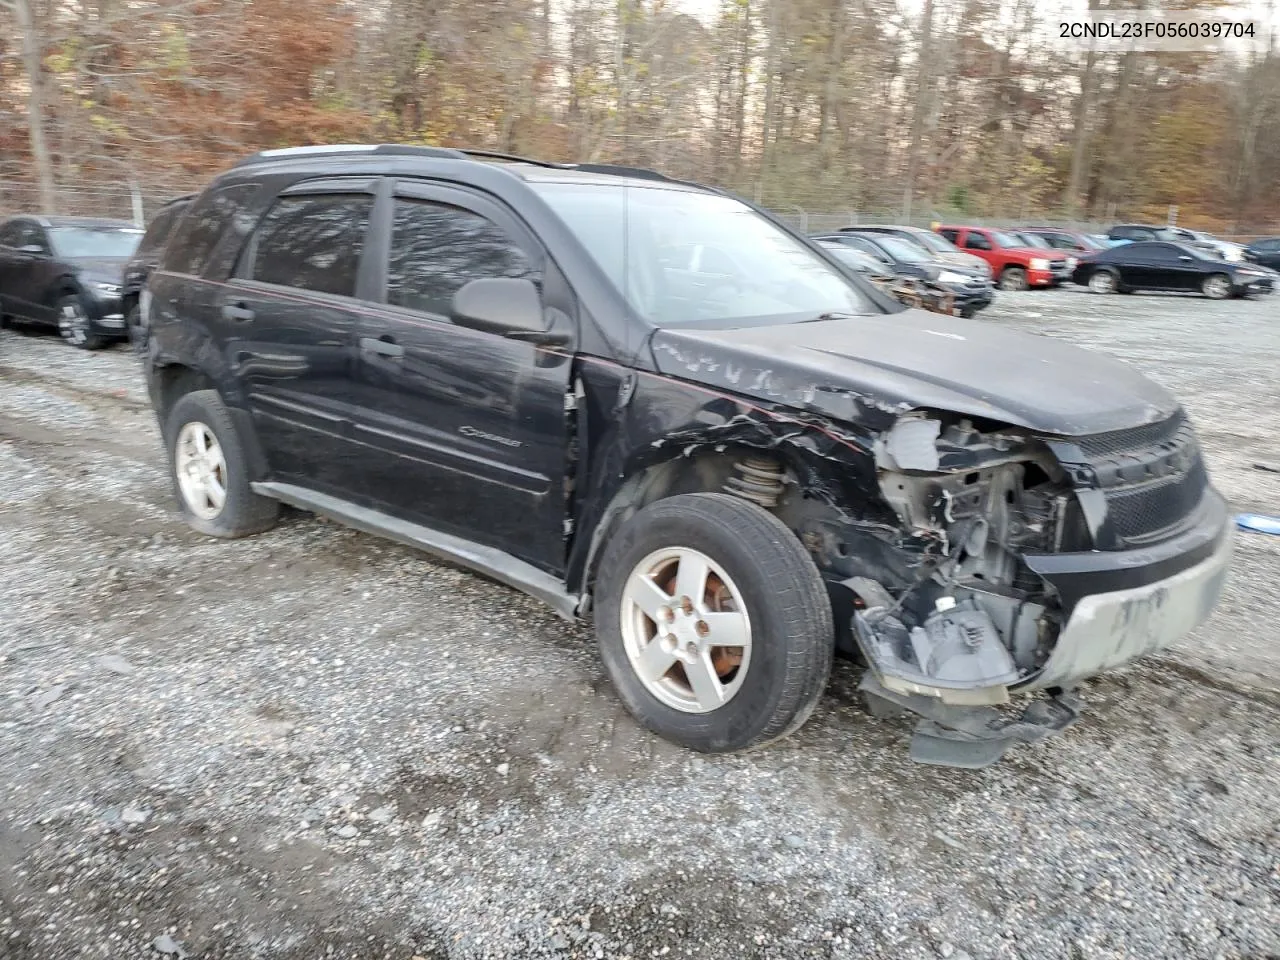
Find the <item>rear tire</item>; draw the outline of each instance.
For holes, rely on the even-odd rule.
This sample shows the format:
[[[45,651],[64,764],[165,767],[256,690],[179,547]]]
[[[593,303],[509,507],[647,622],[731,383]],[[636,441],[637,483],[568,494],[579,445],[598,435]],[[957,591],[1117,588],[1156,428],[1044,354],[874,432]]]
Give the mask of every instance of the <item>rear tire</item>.
[[[86,350],[99,350],[107,344],[107,339],[92,332],[92,323],[88,309],[82,297],[77,294],[69,293],[59,297],[56,305],[59,333],[63,340],[73,347]]]
[[[174,488],[183,517],[190,526],[203,534],[224,538],[238,538],[270,529],[276,522],[280,510],[277,501],[255,494],[251,488],[247,457],[228,410],[215,390],[201,390],[182,395],[173,406],[167,418],[164,432]]]
[[[831,605],[818,571],[797,538],[779,519],[756,506],[729,495],[700,493],[671,497],[644,508],[611,537],[598,569],[595,610],[596,631],[603,662],[624,704],[642,725],[670,741],[702,752],[729,752],[759,746],[788,735],[807,720],[826,686],[834,649]]]
[[[1005,291],[1024,291],[1028,289],[1029,285],[1026,271],[1019,267],[1010,266],[1005,268],[1000,274],[999,289]]]
[[[1228,298],[1232,292],[1231,278],[1224,274],[1213,274],[1203,279],[1201,286],[1201,293],[1209,299],[1220,300]]]

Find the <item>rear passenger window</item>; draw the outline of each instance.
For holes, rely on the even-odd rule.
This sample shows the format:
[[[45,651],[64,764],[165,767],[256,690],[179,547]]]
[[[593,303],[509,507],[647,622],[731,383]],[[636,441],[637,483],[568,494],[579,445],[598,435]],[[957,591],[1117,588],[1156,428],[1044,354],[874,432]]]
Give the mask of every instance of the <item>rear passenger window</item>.
[[[171,242],[166,247],[163,270],[200,276],[210,264],[211,256],[229,220],[245,220],[246,209],[258,188],[257,183],[243,183],[223,187],[206,194],[196,201],[179,223]]]
[[[960,231],[952,229],[943,229],[938,232],[946,239],[953,244],[957,243]]]
[[[358,268],[373,201],[370,195],[323,194],[282,197],[263,218],[251,248],[254,254],[249,277],[262,282],[345,296],[354,296]]]
[[[965,247],[970,249],[987,250],[992,250],[991,244],[987,237],[982,233],[971,232],[966,235]]]
[[[20,222],[11,222],[0,226],[0,246],[4,246],[16,248],[21,245],[22,228]]]
[[[448,317],[453,294],[469,280],[484,278],[516,278],[532,276],[533,270],[528,257],[502,229],[482,216],[456,207],[421,200],[396,199],[387,280],[387,302],[394,305]]]

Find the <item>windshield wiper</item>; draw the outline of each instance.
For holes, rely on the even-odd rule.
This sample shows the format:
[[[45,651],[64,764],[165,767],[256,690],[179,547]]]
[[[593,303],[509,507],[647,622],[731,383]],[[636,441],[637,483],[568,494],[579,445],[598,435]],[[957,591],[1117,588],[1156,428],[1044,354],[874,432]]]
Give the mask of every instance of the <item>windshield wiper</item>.
[[[797,321],[803,323],[825,321],[844,319],[851,319],[858,318],[859,314],[836,312],[825,312],[805,320]]]

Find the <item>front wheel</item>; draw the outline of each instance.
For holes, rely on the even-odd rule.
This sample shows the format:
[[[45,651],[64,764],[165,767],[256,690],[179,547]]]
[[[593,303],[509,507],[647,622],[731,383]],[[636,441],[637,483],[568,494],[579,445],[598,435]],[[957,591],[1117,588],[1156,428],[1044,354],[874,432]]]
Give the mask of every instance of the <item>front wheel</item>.
[[[1006,291],[1024,291],[1028,289],[1029,285],[1026,271],[1019,267],[1011,267],[1004,268],[1000,276],[999,289]]]
[[[57,305],[58,326],[61,337],[70,345],[85,350],[97,350],[106,345],[107,339],[93,333],[90,316],[82,298],[76,294],[66,294],[59,298]]]
[[[1113,271],[1105,269],[1098,269],[1090,276],[1087,284],[1088,288],[1092,293],[1105,295],[1116,292],[1118,288],[1118,277]]]
[[[808,718],[826,685],[834,647],[831,606],[819,573],[797,538],[780,520],[755,505],[725,494],[687,494],[660,501],[641,510],[612,537],[599,566],[596,601],[596,629],[602,660],[624,704],[642,725],[673,742],[704,752],[729,752],[761,745],[790,734]]]
[[[1202,280],[1201,289],[1204,296],[1210,299],[1218,300],[1225,299],[1230,296],[1232,287],[1230,278],[1224,274],[1214,274]]]

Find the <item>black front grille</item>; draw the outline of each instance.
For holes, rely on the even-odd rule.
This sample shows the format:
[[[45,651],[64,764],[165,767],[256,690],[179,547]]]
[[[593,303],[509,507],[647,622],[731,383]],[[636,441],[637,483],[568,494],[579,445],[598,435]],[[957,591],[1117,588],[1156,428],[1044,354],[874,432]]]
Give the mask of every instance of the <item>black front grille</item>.
[[[1074,440],[1090,460],[1118,454],[1145,452],[1154,447],[1177,442],[1179,435],[1189,428],[1185,413],[1180,410],[1167,420],[1134,428],[1096,434]]]
[[[1155,542],[1178,533],[1192,521],[1209,482],[1192,425],[1181,410],[1162,422],[1074,439],[1094,477],[1091,485],[1101,489],[1107,505],[1107,517],[1119,546],[1134,546]]]
[[[1208,478],[1202,460],[1197,455],[1191,468],[1183,473],[1136,485],[1105,490],[1108,517],[1117,536],[1130,545],[1159,540],[1176,532],[1192,518],[1208,484]]]

